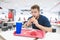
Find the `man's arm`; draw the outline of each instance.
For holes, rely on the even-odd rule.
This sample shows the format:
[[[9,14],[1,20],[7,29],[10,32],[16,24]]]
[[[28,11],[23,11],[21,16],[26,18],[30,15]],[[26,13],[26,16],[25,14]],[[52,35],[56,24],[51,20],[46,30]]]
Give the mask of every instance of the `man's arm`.
[[[52,28],[50,27],[45,27],[39,24],[36,24],[36,26],[40,29],[44,31],[51,32],[52,32]]]
[[[32,24],[29,19],[23,26],[23,28],[25,28],[31,25]]]
[[[36,19],[34,18],[32,19],[34,24],[37,25],[35,26],[42,30],[48,32],[52,32],[52,28],[51,27],[47,27],[40,25]],[[34,19],[35,20],[33,20],[33,19]]]

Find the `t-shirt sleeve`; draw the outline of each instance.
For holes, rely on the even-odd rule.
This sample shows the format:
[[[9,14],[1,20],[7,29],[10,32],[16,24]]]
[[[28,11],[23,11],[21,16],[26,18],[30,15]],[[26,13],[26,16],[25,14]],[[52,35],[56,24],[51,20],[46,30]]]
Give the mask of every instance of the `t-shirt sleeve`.
[[[48,19],[48,18],[45,17],[44,20],[44,26],[49,27],[51,27],[51,25]]]

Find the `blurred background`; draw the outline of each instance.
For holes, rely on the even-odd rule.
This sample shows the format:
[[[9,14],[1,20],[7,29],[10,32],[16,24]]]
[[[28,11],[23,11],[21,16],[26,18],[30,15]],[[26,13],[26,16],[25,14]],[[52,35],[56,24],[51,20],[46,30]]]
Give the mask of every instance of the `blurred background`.
[[[60,0],[0,0],[0,20],[1,18],[4,19],[6,15],[7,17],[8,15],[6,14],[8,14],[10,9],[13,11],[14,17],[15,20],[13,21],[17,21],[15,18],[17,17],[19,19],[19,17],[22,18],[22,21],[24,21],[24,16],[26,19],[26,21],[28,17],[31,16],[30,13],[30,7],[35,4],[38,4],[39,5],[41,10],[41,14],[47,16],[50,21],[55,21],[57,18],[58,22],[60,19],[59,15],[60,17]],[[3,16],[3,18],[1,17]],[[20,16],[18,17],[16,16]]]
[[[10,21],[9,17],[9,13],[13,13],[10,15],[14,15],[10,18],[12,18],[11,21],[17,22],[18,21],[22,21],[23,22],[27,21],[28,17],[32,16],[31,15],[30,12],[31,14],[30,9],[30,7],[35,4],[39,5],[40,7],[40,14],[46,16],[49,20],[53,28],[55,26],[60,26],[59,23],[60,25],[60,0],[0,0],[0,20]]]

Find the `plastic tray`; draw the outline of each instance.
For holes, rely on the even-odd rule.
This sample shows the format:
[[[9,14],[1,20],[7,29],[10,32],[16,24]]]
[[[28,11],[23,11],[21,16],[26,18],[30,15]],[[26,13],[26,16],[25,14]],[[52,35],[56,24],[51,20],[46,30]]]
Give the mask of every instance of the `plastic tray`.
[[[15,35],[13,36],[21,36],[26,37],[37,38],[44,38],[45,32],[41,30],[34,30],[26,29],[22,29],[21,34],[16,34],[16,30],[13,34]]]

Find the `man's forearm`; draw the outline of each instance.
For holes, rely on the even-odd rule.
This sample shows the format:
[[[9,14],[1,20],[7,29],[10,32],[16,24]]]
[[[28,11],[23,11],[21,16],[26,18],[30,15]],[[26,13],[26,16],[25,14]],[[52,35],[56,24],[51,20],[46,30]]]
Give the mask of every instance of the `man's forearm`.
[[[44,31],[51,32],[52,32],[52,28],[48,27],[45,27],[39,24],[35,25],[40,29]]]
[[[26,28],[27,27],[26,22],[23,26],[23,28]]]
[[[27,21],[29,22],[27,22],[22,26],[25,28],[29,26],[31,26],[31,22]]]

